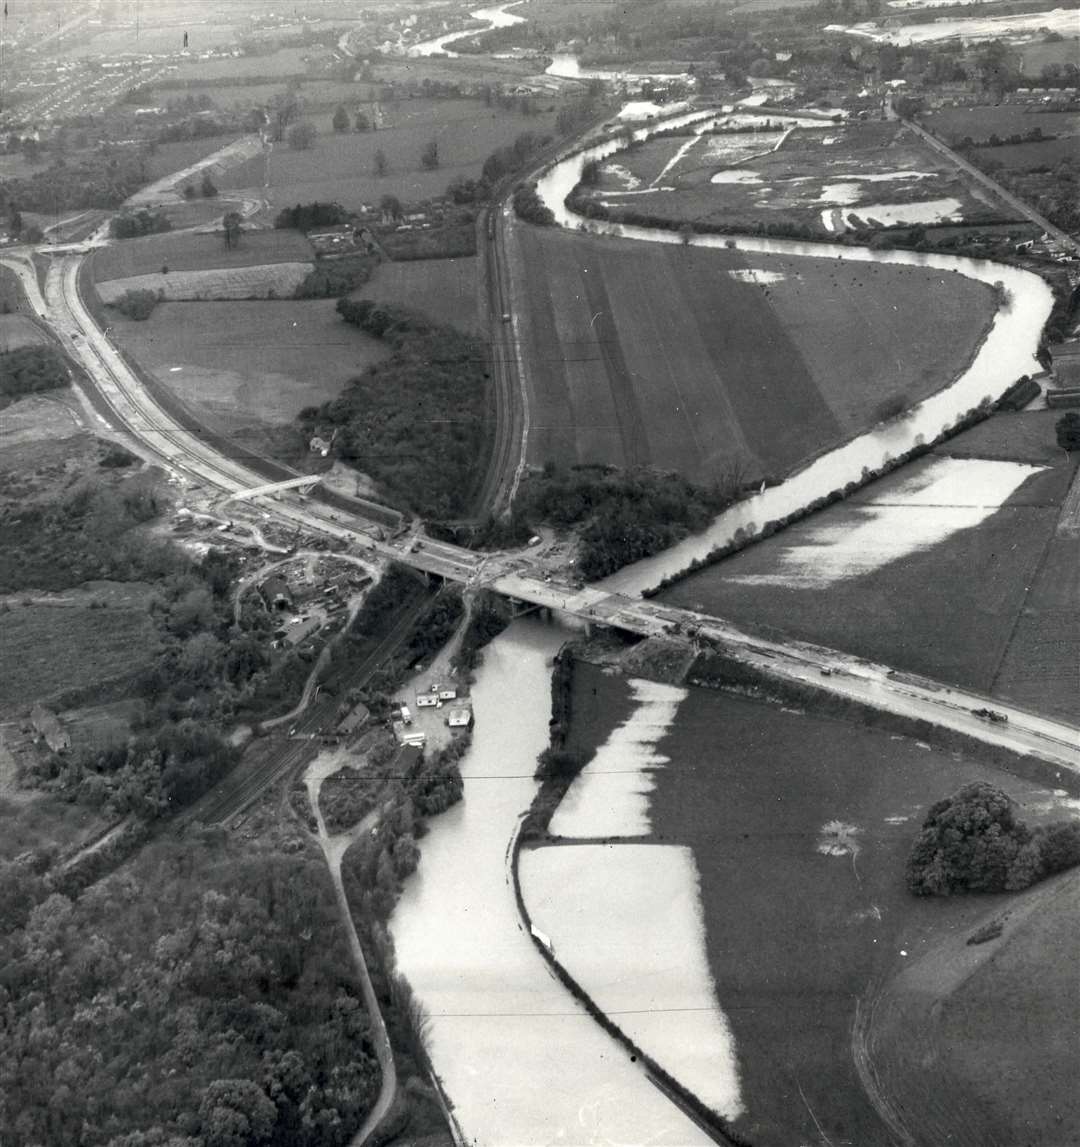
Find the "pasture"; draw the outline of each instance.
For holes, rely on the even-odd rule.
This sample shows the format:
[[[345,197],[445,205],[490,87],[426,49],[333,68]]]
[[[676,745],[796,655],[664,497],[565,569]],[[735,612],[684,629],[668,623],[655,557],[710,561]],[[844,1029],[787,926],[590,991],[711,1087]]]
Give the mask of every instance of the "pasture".
[[[95,251],[92,257],[91,271],[96,282],[130,278],[139,275],[160,273],[164,265],[171,271],[196,271],[217,268],[243,268],[279,263],[314,262],[313,248],[303,235],[294,230],[244,231],[237,248],[226,250],[222,234],[168,233],[121,241]]]
[[[379,264],[372,280],[349,297],[372,299],[422,312],[436,322],[455,326],[470,333],[479,333],[483,325],[478,309],[478,269],[476,257],[456,258]]]
[[[736,459],[750,478],[785,475],[808,458],[874,424],[883,401],[902,399],[911,403],[943,387],[963,369],[985,331],[993,309],[989,288],[958,277],[949,280],[923,269],[745,255],[737,251],[642,244],[519,226],[514,278],[525,286],[529,305],[519,313],[533,413],[528,453],[531,464],[598,462],[621,466],[650,465],[705,483],[715,479]]]
[[[532,115],[486,107],[480,100],[430,100],[416,99],[382,105],[383,118],[377,131],[334,133],[331,126],[333,108],[304,118],[315,125],[319,133],[310,150],[294,150],[285,145],[275,147],[271,161],[270,196],[275,210],[312,200],[336,200],[348,208],[377,203],[383,195],[392,194],[407,204],[442,194],[450,181],[459,176],[474,178],[479,176],[484,160],[497,148],[511,144],[517,136],[528,130],[542,136],[553,132],[554,114],[545,112]],[[421,152],[433,138],[438,143],[439,167],[429,171],[421,166]],[[375,151],[383,151],[388,169],[383,177],[375,174]]]
[[[249,442],[272,450],[276,438],[266,432],[291,423],[302,408],[336,398],[348,380],[388,354],[386,347],[338,318],[334,300],[248,302],[170,302],[158,307],[148,321],[115,323],[114,338],[138,362],[219,432],[239,435]]]
[[[35,322],[25,315],[15,314],[0,314],[0,354],[23,346],[48,344],[50,341],[43,331]]]
[[[107,281],[97,285],[98,296],[107,304],[114,303],[129,290],[149,290],[163,299],[189,301],[210,300],[290,299],[312,270],[312,263],[274,263],[259,266],[231,268],[217,268],[194,271],[169,271],[166,275],[160,272]]]
[[[1079,540],[1058,530],[1061,503],[1077,465],[1054,446],[1052,411],[997,416],[842,502],[676,584],[661,595],[663,600],[731,618],[736,622],[830,646],[942,681],[987,692],[1068,719],[1080,716],[1080,587],[1075,576]],[[948,456],[961,467],[952,483],[926,484]],[[1010,476],[994,469],[1005,457],[1031,468]]]
[[[237,136],[215,136],[208,138],[180,141],[158,144],[147,158],[146,163],[149,181],[156,181],[176,172],[187,168],[241,137]]]
[[[87,596],[82,604],[14,606],[0,613],[0,643],[5,653],[0,662],[0,695],[7,712],[73,689],[81,689],[134,673],[148,661],[156,630],[144,605],[133,608],[92,608]]]
[[[949,753],[863,725],[693,688],[668,736],[657,747],[671,761],[657,772],[651,806],[654,840],[691,847],[700,875],[710,965],[718,1000],[732,1027],[746,1113],[734,1126],[750,1143],[764,1147],[823,1141],[885,1147],[895,1142],[864,1089],[853,1059],[874,994],[943,942],[965,951],[964,941],[986,918],[1041,894],[1038,887],[1023,895],[920,899],[907,894],[902,876],[907,853],[929,805],[973,779],[987,780],[1011,793],[1027,820],[1068,817],[1068,805],[1045,789],[960,753]],[[959,1055],[936,1060],[933,1092],[903,1092],[917,1142],[942,1142],[924,1124],[945,1101],[966,1133],[954,1141],[973,1147],[1018,1140],[995,1137],[997,1115],[1022,1125],[1034,1069],[1013,1058],[1014,1074],[995,1078],[1000,1104],[991,1116],[967,1087]],[[1020,1016],[1031,1006],[1046,1016],[1053,1001],[1034,971],[1052,950],[1040,945],[1030,952],[1026,981],[1015,980],[1013,1003]],[[580,666],[576,689],[583,702],[597,707],[617,684],[598,670]],[[1048,1022],[1047,1041],[1061,1040],[1073,1020],[1067,1007]],[[975,1013],[984,1025],[994,1022],[998,1006],[982,993]],[[1053,1070],[1057,1085],[1068,1091],[1072,1063],[1062,1058]],[[900,1092],[905,1080],[894,1077],[881,1088],[886,1102]]]

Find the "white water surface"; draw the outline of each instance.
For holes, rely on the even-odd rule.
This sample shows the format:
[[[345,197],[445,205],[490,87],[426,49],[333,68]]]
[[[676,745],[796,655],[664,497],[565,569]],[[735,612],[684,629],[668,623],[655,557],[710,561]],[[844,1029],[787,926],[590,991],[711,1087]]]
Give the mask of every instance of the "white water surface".
[[[549,937],[556,958],[626,1035],[714,1111],[731,1120],[743,1112],[734,1039],[717,997],[706,959],[704,924],[697,868],[690,848],[664,845],[622,844],[551,846],[522,852],[520,867],[523,896],[535,926]]]
[[[833,524],[816,526],[803,533],[796,543],[781,548],[772,573],[731,576],[727,579],[735,583],[805,589],[823,589],[840,581],[866,574],[946,540],[959,531],[974,528],[994,513],[1029,478],[1043,471],[1043,467],[997,461],[946,458],[936,460],[898,487],[882,493],[868,503],[848,507],[844,518]]]
[[[456,41],[472,37],[497,28],[506,27],[525,22],[524,18],[508,11],[525,0],[511,0],[511,2],[498,6],[477,9],[468,13],[472,18],[486,23],[488,27],[465,29],[415,44],[408,48],[407,54],[414,57],[444,56],[456,59],[458,54],[447,50],[447,45]]]
[[[679,705],[687,695],[686,689],[634,678],[629,684],[635,707],[625,721],[613,731],[572,784],[550,821],[550,831],[557,836],[582,838],[646,836],[652,831],[648,813],[649,794],[656,784],[652,772],[670,760],[656,751],[657,744],[669,732]]]
[[[712,1141],[681,1113],[558,983],[520,924],[510,876],[510,843],[536,789],[533,773],[538,753],[548,744],[551,661],[569,631],[535,621],[517,621],[486,648],[472,693],[476,725],[472,746],[461,762],[465,800],[433,820],[421,844],[421,867],[408,881],[390,923],[399,967],[430,1014],[430,1053],[468,1143],[483,1147],[549,1147],[555,1143],[585,1147],[706,1147]]]
[[[1022,375],[1040,371],[1035,355],[1041,329],[1053,306],[1052,290],[1038,275],[1004,264],[940,254],[846,246],[746,236],[702,235],[684,236],[669,230],[582,219],[565,206],[565,199],[578,182],[582,165],[592,159],[605,160],[622,149],[622,142],[614,138],[553,163],[538,179],[538,193],[561,227],[647,242],[683,244],[721,249],[735,241],[739,251],[814,259],[904,265],[957,273],[1004,290],[990,329],[966,371],[949,385],[911,409],[908,417],[873,429],[813,461],[781,483],[743,501],[717,517],[706,530],[653,557],[624,568],[598,584],[597,588],[636,595],[730,542],[739,530],[755,532],[767,521],[782,518],[873,470],[922,442],[934,438],[986,398],[996,399]],[[657,130],[710,118],[710,112],[697,111],[634,130],[634,139],[646,139]]]

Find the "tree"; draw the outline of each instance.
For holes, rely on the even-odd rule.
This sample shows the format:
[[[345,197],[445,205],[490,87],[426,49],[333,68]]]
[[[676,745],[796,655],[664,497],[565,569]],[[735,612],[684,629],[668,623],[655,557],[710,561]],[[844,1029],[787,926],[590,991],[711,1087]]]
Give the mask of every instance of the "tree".
[[[269,1139],[277,1116],[276,1107],[254,1081],[243,1079],[226,1079],[213,1081],[203,1094],[199,1107],[203,1138],[208,1147],[252,1147]]]
[[[296,117],[299,113],[300,108],[299,101],[294,90],[290,88],[273,99],[270,109],[270,119],[273,126],[273,138],[275,142],[281,142],[284,137],[286,128]]]
[[[1055,427],[1057,442],[1060,447],[1069,452],[1080,451],[1080,413],[1070,411],[1056,422]]]
[[[357,132],[368,132],[371,128],[371,122],[367,114],[359,110],[354,117],[354,130]]]
[[[422,167],[426,170],[433,170],[438,168],[439,164],[438,144],[436,139],[431,139],[425,146],[421,154],[421,161]]]
[[[350,125],[350,120],[349,115],[346,109],[343,105],[339,105],[335,111],[332,118],[332,126],[334,131],[339,133],[347,131]]]
[[[378,177],[382,177],[386,175],[388,170],[388,165],[386,156],[382,149],[376,149],[373,159],[374,174]]]
[[[317,135],[317,130],[312,123],[306,121],[293,125],[288,134],[288,145],[294,150],[307,150],[311,148]]]
[[[190,201],[194,199],[196,195],[196,190],[193,184],[188,183],[183,186],[182,192],[185,199]]]
[[[218,190],[212,180],[209,169],[204,169],[200,186],[201,194],[204,198],[215,198],[218,194]]]
[[[225,245],[227,249],[232,249],[238,246],[242,229],[242,222],[241,215],[235,211],[231,211],[225,214],[223,221]]]
[[[385,215],[396,221],[401,218],[403,212],[401,202],[397,197],[390,194],[385,194],[380,201],[380,211]]]

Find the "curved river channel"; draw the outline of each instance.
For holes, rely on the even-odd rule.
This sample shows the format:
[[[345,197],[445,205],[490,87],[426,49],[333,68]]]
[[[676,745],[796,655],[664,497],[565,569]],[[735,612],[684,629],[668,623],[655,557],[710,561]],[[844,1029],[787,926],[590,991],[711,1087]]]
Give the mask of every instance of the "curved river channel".
[[[537,788],[533,775],[537,756],[548,743],[551,658],[572,633],[556,623],[518,620],[486,649],[472,694],[476,724],[472,746],[461,762],[465,799],[431,823],[418,872],[408,882],[390,923],[400,969],[430,1014],[430,1053],[467,1142],[491,1147],[551,1145],[693,1147],[713,1141],[654,1086],[637,1063],[591,1019],[552,975],[519,920],[510,871],[513,839]],[[917,406],[906,419],[873,430],[822,456],[783,482],[721,514],[709,529],[673,549],[615,574],[605,585],[635,594],[731,538],[737,530],[788,514],[940,432],[987,396],[996,397],[1022,373],[1031,373],[1041,328],[1052,304],[1051,291],[1038,276],[1006,266],[958,258],[746,237],[736,239],[742,253],[905,264],[954,271],[1006,289],[991,329],[968,369],[948,387]],[[585,161],[610,157],[621,145],[613,140],[556,163],[539,179],[539,192],[562,226],[576,229],[582,222],[564,206]],[[683,237],[668,231],[589,221],[589,231],[649,242],[680,243]],[[690,123],[717,115],[698,111],[637,130],[638,139],[677,122]],[[695,246],[724,247],[730,237],[694,236]]]
[[[415,44],[408,49],[407,54],[414,57],[443,56],[456,59],[457,53],[447,50],[447,45],[460,40],[473,37],[495,29],[505,27],[524,22],[524,18],[511,13],[509,9],[522,2],[522,0],[511,0],[511,2],[500,6],[476,9],[468,14],[473,18],[486,23],[486,27],[465,29]]]
[[[876,428],[819,457],[781,483],[739,503],[717,517],[708,529],[653,557],[625,568],[599,584],[600,588],[636,595],[732,540],[739,529],[753,531],[769,520],[778,519],[800,509],[920,444],[935,438],[985,398],[996,399],[1022,375],[1040,371],[1035,356],[1043,326],[1054,304],[1051,289],[1039,275],[1000,263],[944,255],[743,236],[697,235],[688,238],[693,246],[723,248],[734,242],[742,253],[906,265],[958,273],[991,285],[1001,283],[1005,297],[981,346],[966,371],[945,388],[913,408],[907,417]],[[538,179],[538,193],[561,227],[645,242],[679,244],[685,241],[682,235],[667,230],[585,219],[568,209],[564,200],[577,184],[585,162],[609,158],[626,145],[614,138],[557,162]],[[661,129],[707,122],[718,117],[718,112],[698,110],[647,125],[632,132],[638,142]]]

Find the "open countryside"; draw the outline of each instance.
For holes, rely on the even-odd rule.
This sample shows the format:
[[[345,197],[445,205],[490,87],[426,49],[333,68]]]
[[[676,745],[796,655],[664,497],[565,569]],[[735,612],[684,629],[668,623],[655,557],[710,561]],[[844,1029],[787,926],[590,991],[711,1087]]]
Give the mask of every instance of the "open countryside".
[[[5,1143],[257,1147],[661,1144],[1060,1147],[1080,1138],[1071,923],[1080,867],[1079,393],[1077,71],[1058,13],[981,13],[794,4],[612,6],[541,0],[483,8],[421,1],[349,10],[311,0],[277,13],[263,0],[12,4],[5,14],[0,123],[0,889]]]

